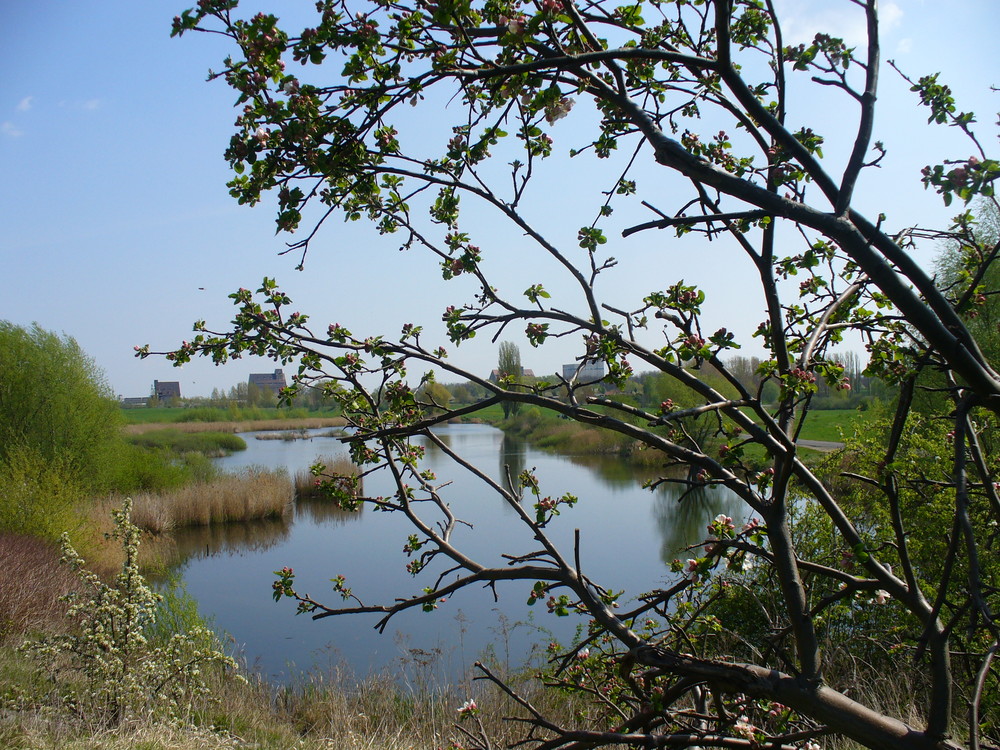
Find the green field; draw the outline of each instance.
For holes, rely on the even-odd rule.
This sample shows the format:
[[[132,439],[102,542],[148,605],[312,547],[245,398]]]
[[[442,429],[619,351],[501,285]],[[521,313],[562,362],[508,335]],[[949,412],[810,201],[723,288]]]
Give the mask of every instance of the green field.
[[[858,429],[862,427],[865,421],[866,412],[854,410],[814,410],[809,413],[800,435],[800,439],[836,442],[842,442],[845,436],[849,437]]]

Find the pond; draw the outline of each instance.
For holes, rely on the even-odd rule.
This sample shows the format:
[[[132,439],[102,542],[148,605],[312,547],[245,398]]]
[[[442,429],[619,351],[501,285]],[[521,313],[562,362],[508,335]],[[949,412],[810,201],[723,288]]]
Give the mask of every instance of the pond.
[[[489,590],[469,589],[457,594],[433,612],[407,611],[391,619],[384,633],[374,631],[377,615],[353,615],[313,621],[308,615],[295,615],[292,600],[272,601],[273,572],[286,566],[296,569],[296,588],[333,607],[342,604],[329,580],[340,573],[364,604],[391,603],[395,597],[414,595],[433,582],[433,570],[412,577],[403,569],[408,559],[401,551],[412,529],[401,515],[364,510],[349,514],[324,503],[300,503],[286,520],[221,526],[187,532],[177,538],[185,560],[179,571],[186,588],[217,628],[229,634],[249,665],[276,683],[310,670],[342,667],[359,676],[383,669],[417,666],[448,681],[460,678],[487,649],[516,665],[523,662],[533,645],[569,639],[582,619],[549,615],[543,605],[527,606],[528,582],[497,585],[498,602]],[[580,528],[583,571],[603,586],[626,590],[626,601],[673,578],[668,565],[689,544],[704,539],[706,523],[719,512],[739,517],[740,501],[726,490],[712,489],[678,504],[679,488],[665,484],[653,492],[641,488],[641,472],[615,459],[557,455],[539,451],[486,425],[456,424],[435,430],[446,445],[499,483],[508,465],[512,476],[532,467],[545,496],[572,492],[580,501],[549,525],[551,536],[571,554],[574,529]],[[473,525],[455,532],[456,543],[485,565],[504,565],[501,553],[528,553],[539,547],[511,507],[432,444],[416,440],[427,447],[423,465],[449,484],[441,493],[459,516]],[[323,457],[347,454],[337,438],[315,436],[306,440],[259,440],[246,432],[248,450],[217,460],[220,468],[231,472],[250,466],[287,469],[292,475]],[[373,475],[365,479],[366,495],[391,494],[389,476]]]

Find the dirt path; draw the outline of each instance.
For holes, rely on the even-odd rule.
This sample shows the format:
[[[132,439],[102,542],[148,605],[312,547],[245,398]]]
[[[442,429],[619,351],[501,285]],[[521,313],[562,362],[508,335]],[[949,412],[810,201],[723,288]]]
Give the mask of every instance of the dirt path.
[[[801,439],[796,442],[798,446],[826,453],[840,449],[844,447],[844,443],[840,442],[808,440]]]

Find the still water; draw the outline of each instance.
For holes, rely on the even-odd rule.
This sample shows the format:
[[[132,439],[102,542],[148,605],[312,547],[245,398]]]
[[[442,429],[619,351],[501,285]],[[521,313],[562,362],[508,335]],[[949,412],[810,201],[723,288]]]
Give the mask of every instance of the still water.
[[[408,559],[401,551],[412,529],[402,515],[372,512],[345,513],[322,503],[301,503],[286,520],[222,526],[190,531],[177,539],[185,560],[179,572],[187,590],[218,629],[229,634],[250,665],[277,683],[310,670],[344,666],[358,675],[428,660],[444,680],[458,679],[488,649],[518,665],[526,658],[532,645],[571,637],[581,619],[549,615],[542,604],[526,606],[530,583],[520,582],[497,586],[498,602],[487,589],[468,589],[453,596],[434,612],[408,611],[393,617],[382,634],[373,629],[377,615],[354,615],[313,620],[307,615],[295,615],[291,599],[275,603],[270,595],[273,572],[285,566],[295,568],[297,589],[333,607],[342,603],[328,580],[341,573],[364,604],[391,603],[395,597],[415,595],[434,581],[434,569],[412,577],[403,569]],[[534,469],[543,496],[572,492],[580,501],[551,522],[548,531],[570,556],[574,529],[580,528],[582,568],[593,580],[609,588],[626,589],[624,602],[671,579],[668,563],[705,535],[705,524],[718,513],[740,516],[740,502],[726,490],[716,489],[678,503],[679,489],[667,484],[653,492],[640,488],[644,477],[615,459],[543,453],[486,425],[448,425],[435,432],[453,450],[499,483],[507,466],[514,477],[524,468]],[[496,494],[434,446],[418,439],[427,448],[422,466],[450,483],[441,493],[458,515],[473,526],[456,530],[453,541],[484,565],[503,566],[502,553],[525,554],[540,548],[513,510]],[[306,468],[318,459],[347,453],[336,438],[315,436],[305,441],[260,440],[246,432],[248,450],[217,460],[221,469],[235,471],[251,466],[286,469],[291,475]],[[391,494],[390,477],[374,475],[365,479],[366,495]]]

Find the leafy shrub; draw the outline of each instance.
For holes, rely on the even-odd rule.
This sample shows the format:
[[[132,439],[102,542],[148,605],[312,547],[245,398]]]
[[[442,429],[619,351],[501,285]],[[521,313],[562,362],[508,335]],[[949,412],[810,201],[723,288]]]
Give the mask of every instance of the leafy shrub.
[[[113,512],[115,531],[111,535],[121,543],[125,561],[111,586],[86,568],[65,534],[62,539],[62,560],[74,571],[85,593],[75,592],[63,598],[68,605],[66,616],[77,626],[67,633],[47,636],[26,643],[21,651],[38,662],[58,688],[57,701],[84,720],[110,726],[158,715],[180,720],[189,716],[197,699],[207,693],[206,676],[201,669],[211,666],[230,671],[236,667],[234,660],[219,651],[214,633],[198,625],[184,632],[176,632],[157,644],[147,636],[155,627],[160,596],[150,589],[138,568],[139,530],[130,520],[131,500],[126,500],[121,509]]]
[[[0,320],[0,463],[8,463],[20,449],[29,449],[52,461],[61,461],[88,478],[99,476],[101,470],[112,457],[122,418],[112,392],[99,369],[72,338],[47,331],[36,325],[28,328]]]
[[[47,458],[38,451],[24,446],[9,449],[5,461],[0,462],[0,531],[32,535],[54,541],[67,529],[76,530],[80,523],[79,517],[72,511],[84,495],[85,490],[77,474],[65,460]]]

